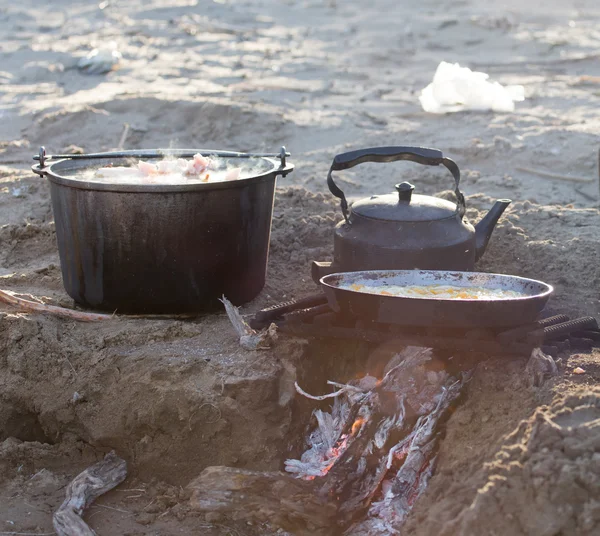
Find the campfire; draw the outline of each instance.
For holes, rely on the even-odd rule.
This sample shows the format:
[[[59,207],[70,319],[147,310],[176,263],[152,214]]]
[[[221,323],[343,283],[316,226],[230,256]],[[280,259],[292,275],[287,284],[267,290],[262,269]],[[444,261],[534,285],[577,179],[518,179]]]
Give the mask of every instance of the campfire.
[[[313,413],[314,426],[306,439],[307,448],[300,458],[285,460],[285,473],[261,473],[221,467],[209,468],[191,485],[193,490],[192,505],[204,511],[226,511],[234,517],[255,521],[268,521],[296,534],[330,534],[334,532],[372,535],[397,533],[415,501],[424,490],[435,466],[435,453],[441,425],[471,374],[469,370],[452,375],[442,368],[430,348],[408,347],[393,356],[385,366],[382,378],[366,375],[345,384],[328,382],[336,391],[321,395],[309,394],[296,384],[297,393],[316,402],[333,401],[328,411],[316,407]]]
[[[331,413],[315,410],[317,425],[308,438],[309,448],[299,460],[286,460],[286,471],[307,479],[323,478],[317,485],[318,493],[326,493],[340,501],[338,523],[346,525],[356,521],[356,516],[366,513],[367,519],[352,528],[353,532],[392,534],[402,523],[415,500],[425,488],[434,467],[438,425],[460,393],[462,387],[470,376],[470,372],[464,373],[457,378],[442,370],[436,372],[427,366],[432,360],[432,349],[409,347],[397,355],[387,364],[384,377],[380,380],[367,375],[353,384],[345,385],[330,395],[334,400]]]

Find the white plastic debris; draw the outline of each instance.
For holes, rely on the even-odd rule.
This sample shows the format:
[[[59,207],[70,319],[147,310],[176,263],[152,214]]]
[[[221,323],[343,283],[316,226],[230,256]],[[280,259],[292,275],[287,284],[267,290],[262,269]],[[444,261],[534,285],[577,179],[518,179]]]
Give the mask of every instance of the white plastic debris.
[[[96,48],[80,59],[77,65],[79,69],[88,74],[103,74],[111,71],[119,64],[122,58],[122,54],[117,50],[116,43],[113,42],[104,48]]]
[[[515,107],[514,102],[524,101],[524,87],[520,85],[503,86],[497,82],[490,82],[486,73],[473,71],[466,67],[462,67],[457,63],[453,64],[441,61],[436,71],[432,83],[423,89],[419,98],[422,106],[426,112],[441,114],[445,113],[472,110],[484,111],[489,110],[500,112],[513,112]]]

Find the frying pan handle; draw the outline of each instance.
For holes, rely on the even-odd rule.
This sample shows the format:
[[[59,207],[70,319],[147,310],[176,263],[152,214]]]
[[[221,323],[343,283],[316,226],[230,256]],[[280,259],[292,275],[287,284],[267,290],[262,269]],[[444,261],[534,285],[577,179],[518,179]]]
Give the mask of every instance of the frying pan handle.
[[[457,199],[457,212],[462,219],[466,210],[464,197],[459,189],[460,171],[456,163],[452,160],[443,156],[441,151],[434,149],[419,147],[388,146],[390,147],[376,147],[347,152],[335,156],[327,177],[327,184],[332,194],[341,199],[341,206],[344,217],[348,223],[348,204],[344,193],[333,180],[332,172],[351,168],[361,163],[368,162],[384,163],[405,160],[431,166],[444,165],[453,175],[455,182],[455,192]]]

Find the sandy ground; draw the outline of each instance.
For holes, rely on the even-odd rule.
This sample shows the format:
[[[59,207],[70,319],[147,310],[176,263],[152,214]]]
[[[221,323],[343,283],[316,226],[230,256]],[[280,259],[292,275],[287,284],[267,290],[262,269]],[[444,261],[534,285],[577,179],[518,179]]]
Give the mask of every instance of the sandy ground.
[[[269,278],[265,291],[245,311],[313,290],[307,262],[331,254],[332,226],[341,217],[324,181],[332,158],[340,152],[376,145],[422,145],[440,149],[460,165],[471,216],[475,221],[496,197],[514,200],[495,233],[480,269],[542,278],[557,287],[550,309],[600,316],[600,271],[598,159],[600,120],[599,8],[596,2],[436,1],[372,1],[118,2],[57,2],[24,1],[0,7],[0,286],[70,306],[62,287],[47,185],[28,170],[41,144],[50,152],[115,149],[126,125],[130,126],[123,148],[202,147],[248,151],[275,151],[285,144],[297,169],[280,182],[275,207]],[[267,353],[241,351],[222,314],[189,322],[132,320],[92,327],[0,308],[0,533],[52,533],[51,512],[61,503],[66,482],[112,447],[127,458],[131,468],[129,481],[93,506],[87,518],[99,534],[268,534],[268,528],[236,525],[217,516],[199,517],[187,508],[185,484],[208,465],[221,464],[258,469],[280,469],[296,427],[291,384],[301,368],[301,349],[285,344]],[[560,376],[542,388],[533,390],[522,382],[524,359],[508,363],[492,357],[478,369],[462,406],[449,421],[437,471],[406,529],[409,534],[594,534],[598,528],[597,391],[589,391],[600,379],[599,354],[565,356]],[[524,84],[527,98],[511,114],[465,113],[440,116],[423,113],[417,99],[442,59],[488,72],[503,84]],[[452,179],[441,170],[399,163],[383,165],[367,164],[338,175],[342,187],[352,199],[390,191],[397,181],[412,180],[420,192],[444,195]],[[124,57],[119,69],[103,76],[79,73],[75,63],[92,48],[114,40]],[[587,370],[583,377],[571,374],[578,364]],[[534,503],[540,515],[527,515]],[[563,176],[552,179],[535,171]]]

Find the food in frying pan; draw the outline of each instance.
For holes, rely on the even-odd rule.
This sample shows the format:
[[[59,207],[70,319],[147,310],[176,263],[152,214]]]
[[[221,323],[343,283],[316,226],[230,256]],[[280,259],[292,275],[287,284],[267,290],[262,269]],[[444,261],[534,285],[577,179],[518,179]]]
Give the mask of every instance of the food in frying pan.
[[[408,286],[379,284],[375,285],[365,280],[364,282],[349,284],[341,284],[339,288],[366,293],[387,296],[418,298],[439,299],[472,300],[477,300],[481,299],[490,300],[497,300],[524,297],[524,294],[511,290],[480,287],[463,287],[457,286],[436,284],[423,286],[415,285]]]

